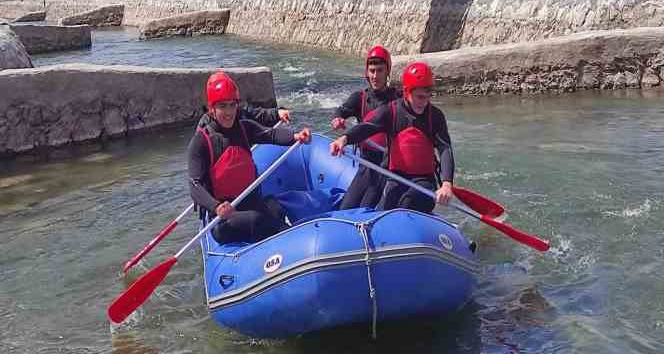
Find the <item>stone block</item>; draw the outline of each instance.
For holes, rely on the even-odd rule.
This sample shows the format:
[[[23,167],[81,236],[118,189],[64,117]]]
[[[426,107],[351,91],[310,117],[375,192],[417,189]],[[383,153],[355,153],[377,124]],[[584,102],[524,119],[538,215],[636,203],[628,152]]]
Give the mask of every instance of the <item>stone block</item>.
[[[18,25],[12,27],[24,45],[29,54],[34,54],[68,50],[86,48],[90,47],[92,42],[91,33],[91,28],[88,26],[61,26],[39,25]]]
[[[11,155],[28,152],[38,146],[59,146],[81,141],[94,141],[110,137],[127,135],[129,129],[134,132],[172,124],[194,124],[202,113],[201,107],[205,105],[205,84],[210,74],[222,69],[167,69],[125,66],[104,66],[80,64],[69,64],[31,69],[13,69],[0,71],[0,155]],[[223,70],[235,80],[239,87],[242,101],[265,107],[276,107],[272,74],[268,68],[231,68]]]
[[[121,26],[124,16],[125,4],[115,4],[97,8],[70,16],[59,19],[59,25],[71,26],[76,25],[88,25],[92,27]]]
[[[37,11],[35,12],[30,12],[23,15],[19,17],[14,19],[13,22],[17,23],[24,22],[33,22],[44,21],[46,17],[46,12],[44,11]]]
[[[152,20],[145,23],[139,29],[141,38],[146,39],[174,36],[187,36],[211,34],[224,34],[229,21],[230,14],[230,10],[226,9],[224,10],[215,10],[201,11],[178,15],[170,17]]]
[[[593,31],[528,43],[504,44],[473,48],[463,48],[444,52],[397,56],[393,57],[393,69],[392,80],[398,81],[405,66],[412,61],[425,61],[431,66],[437,83],[444,81],[446,86],[436,86],[438,92],[480,92],[487,94],[492,92],[505,93],[509,92],[570,91],[599,88],[608,89],[636,88],[641,87],[641,69],[648,64],[655,65],[660,63],[661,50],[664,46],[664,27],[658,28],[640,28],[628,30]],[[477,89],[468,89],[467,85],[476,85]],[[535,84],[538,77],[540,88]],[[660,72],[653,68],[653,74]],[[491,82],[488,86],[481,82]]]
[[[9,25],[0,25],[0,70],[7,69],[26,68],[30,68],[33,66],[28,53],[23,43],[19,39]]]

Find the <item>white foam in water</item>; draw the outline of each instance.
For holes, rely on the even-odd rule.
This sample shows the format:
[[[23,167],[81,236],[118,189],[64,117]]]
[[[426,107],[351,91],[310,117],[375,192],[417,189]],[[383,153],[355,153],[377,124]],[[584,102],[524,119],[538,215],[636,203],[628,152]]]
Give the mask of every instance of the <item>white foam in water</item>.
[[[577,250],[575,254],[575,249],[571,239],[557,233],[553,238],[557,242],[551,242],[556,245],[552,247],[547,251],[547,255],[551,257],[555,262],[561,265],[566,269],[565,271],[569,273],[577,273],[582,272],[591,267],[595,264],[597,260],[594,254],[588,251],[584,255],[579,255]]]
[[[604,211],[603,214],[607,216],[616,216],[626,218],[636,218],[640,217],[645,216],[649,213],[652,207],[652,203],[650,199],[645,199],[644,203],[635,208],[626,208],[620,211]]]
[[[286,102],[293,106],[303,106],[316,107],[326,109],[332,109],[340,106],[349,95],[347,92],[321,93],[308,92],[300,92],[292,93],[286,98],[278,98],[279,102]]]
[[[574,271],[579,271],[584,270],[590,267],[596,263],[596,258],[591,254],[586,254],[578,259],[577,264],[576,262],[577,267],[572,267]]]
[[[593,200],[610,200],[614,198],[611,195],[598,193],[595,191],[594,190],[592,197]]]
[[[113,335],[131,330],[137,326],[143,316],[143,312],[141,308],[139,308],[131,314],[120,324],[116,324],[110,321],[110,331],[111,335]]]
[[[283,68],[283,70],[287,72],[296,72],[301,71],[301,68],[298,68],[291,65],[289,65]]]
[[[310,71],[306,72],[299,72],[291,74],[290,75],[291,77],[298,78],[302,78],[314,76],[317,73],[314,71]]]
[[[463,178],[467,180],[487,180],[506,176],[507,175],[505,172],[499,171],[495,171],[491,172],[487,172],[478,174],[467,174],[463,175]]]
[[[561,235],[554,235],[554,238],[559,242],[556,242],[556,246],[550,248],[548,251],[553,258],[558,259],[566,258],[568,254],[571,249],[572,244],[571,239],[565,238]]]

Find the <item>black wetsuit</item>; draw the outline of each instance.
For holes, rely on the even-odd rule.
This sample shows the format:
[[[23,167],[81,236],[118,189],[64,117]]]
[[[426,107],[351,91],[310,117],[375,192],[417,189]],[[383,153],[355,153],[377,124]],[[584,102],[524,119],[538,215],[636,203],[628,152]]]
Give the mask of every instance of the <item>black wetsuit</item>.
[[[395,102],[396,112],[396,123],[394,125],[392,111],[389,105],[385,105],[378,108],[375,116],[370,122],[366,122],[356,125],[347,132],[347,144],[355,144],[362,141],[376,133],[383,132],[387,133],[388,139],[388,150],[390,143],[399,132],[411,126],[416,127],[425,133],[438,151],[440,164],[438,174],[443,182],[446,181],[453,182],[455,164],[445,116],[441,110],[433,106],[429,105],[422,114],[416,114],[409,106],[404,99],[400,99]],[[377,209],[387,210],[400,207],[427,212],[431,212],[436,204],[433,199],[396,181],[388,180],[385,184],[382,197],[378,204]],[[436,175],[409,175],[399,171],[392,171],[430,190],[436,190]],[[431,110],[431,130],[428,123],[429,110]]]
[[[375,207],[381,196],[384,183],[384,177],[376,172],[361,165],[358,170],[347,191],[340,205],[340,209],[348,209],[360,207]],[[388,103],[393,100],[401,97],[401,92],[391,87],[387,87],[385,90],[375,91],[370,88],[355,92],[335,111],[335,117],[340,117],[346,119],[350,117],[355,117],[360,124],[362,121],[362,114],[366,115],[368,112]],[[382,163],[384,155],[382,152],[363,148],[361,151],[361,157],[379,165]],[[362,107],[362,99],[364,96],[364,113]]]
[[[217,206],[227,200],[217,200],[212,193],[212,183],[209,172],[211,167],[211,161],[216,161],[229,146],[241,146],[249,150],[253,144],[262,143],[282,145],[290,145],[294,143],[294,134],[290,129],[280,128],[268,128],[252,120],[236,120],[234,125],[227,130],[205,114],[200,121],[208,123],[201,127],[206,130],[212,144],[212,149],[214,156],[210,158],[208,143],[203,134],[197,131],[192,138],[188,147],[188,166],[189,184],[191,196],[195,203],[208,211],[211,215],[215,215]],[[253,242],[269,236],[285,228],[284,222],[270,212],[261,195],[259,187],[238,205],[235,212],[224,221],[215,227],[214,234],[216,240],[221,243],[237,241]],[[246,134],[246,139],[239,125],[243,127]]]

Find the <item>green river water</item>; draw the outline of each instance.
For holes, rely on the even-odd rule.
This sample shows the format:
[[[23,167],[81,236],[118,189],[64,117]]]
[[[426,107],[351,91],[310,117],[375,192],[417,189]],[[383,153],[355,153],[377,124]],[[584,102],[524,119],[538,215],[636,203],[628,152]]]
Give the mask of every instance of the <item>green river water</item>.
[[[442,207],[440,211],[462,225],[464,233],[478,241],[483,274],[471,302],[455,317],[424,323],[404,322],[378,325],[378,341],[371,341],[369,324],[282,340],[255,340],[215,326],[206,309],[199,250],[189,250],[131,323],[113,329],[104,315],[107,305],[141,273],[171,255],[196,233],[197,221],[193,214],[162,242],[127,279],[121,275],[122,264],[190,203],[186,186],[185,149],[193,129],[189,126],[68,152],[59,158],[40,162],[0,161],[0,353],[513,353],[664,353],[664,340],[664,92],[656,90],[533,96],[529,97],[437,98],[435,103],[447,113],[457,165],[456,183],[476,190],[504,204],[511,224],[551,240],[552,248],[547,254],[533,251],[488,228]],[[138,41],[135,29],[95,31],[93,49],[33,57],[36,66],[69,62],[179,67],[269,66],[274,72],[279,105],[291,107],[297,125],[311,125],[317,132],[331,134],[327,126],[333,111],[350,93],[364,86],[361,60],[323,51],[254,42],[231,36]]]

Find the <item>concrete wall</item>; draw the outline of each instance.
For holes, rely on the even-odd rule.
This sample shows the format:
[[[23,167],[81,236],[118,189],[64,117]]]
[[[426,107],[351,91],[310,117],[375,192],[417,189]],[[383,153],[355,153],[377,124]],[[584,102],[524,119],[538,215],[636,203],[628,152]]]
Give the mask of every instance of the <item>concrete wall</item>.
[[[218,69],[164,69],[124,66],[103,66],[75,64],[29,69],[0,70],[0,129],[0,156],[7,156],[85,141],[93,141],[127,134],[164,125],[197,121],[204,111],[203,107],[206,103],[204,88],[208,76]],[[226,69],[238,84],[244,101],[267,107],[276,106],[272,75],[268,68]]]
[[[530,41],[592,30],[609,29],[624,29],[640,27],[664,26],[664,0],[473,0],[459,40],[462,46],[475,46],[501,43]]]
[[[382,43],[395,53],[404,54],[439,51],[471,46],[539,40],[588,30],[629,28],[664,25],[664,0],[400,0],[349,0],[341,2],[324,0],[217,0],[221,6],[230,8],[232,14],[228,32],[278,41],[292,42],[362,54],[371,44]]]
[[[35,0],[27,0],[23,1],[19,0],[0,0],[0,18],[4,18],[8,20],[12,20],[20,17],[29,13],[36,12],[44,10],[43,1]]]
[[[496,93],[533,93],[549,91],[561,91],[566,92],[589,89],[650,88],[664,86],[664,27],[588,32],[533,42],[487,46],[479,48],[464,48],[445,52],[400,56],[394,58],[395,81],[399,79],[404,66],[413,61],[424,61],[431,65],[435,76],[436,90],[443,93],[481,95]]]
[[[664,0],[348,0],[342,1],[320,0],[46,0],[48,21],[106,5],[118,3],[126,6],[125,25],[140,25],[144,20],[165,17],[192,11],[226,8],[232,10],[228,32],[272,41],[303,44],[360,54],[373,44],[381,43],[387,46],[395,53],[408,54],[446,50],[469,46],[537,40],[589,30],[629,28],[664,25]],[[37,4],[40,0],[25,0]]]
[[[413,53],[420,52],[430,11],[430,0],[361,0],[339,1],[315,0],[276,0],[272,1],[256,0],[219,0],[220,6],[231,8],[231,19],[227,32],[280,42],[297,43],[359,54],[364,53],[374,44],[380,43],[386,46],[394,53]]]

